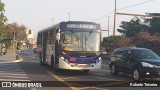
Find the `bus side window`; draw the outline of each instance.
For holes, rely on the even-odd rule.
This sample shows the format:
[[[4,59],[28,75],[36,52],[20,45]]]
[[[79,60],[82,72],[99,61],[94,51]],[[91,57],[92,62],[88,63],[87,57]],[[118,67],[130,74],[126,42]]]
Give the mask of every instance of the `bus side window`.
[[[49,36],[50,38],[49,43],[52,44],[51,42],[52,40],[52,30],[49,31]]]
[[[54,44],[55,42],[55,31],[53,30],[51,30],[51,44]]]
[[[65,41],[65,35],[63,31],[62,33],[62,37],[61,35],[62,39],[63,44]]]
[[[47,31],[46,33],[47,39],[47,44],[50,44],[50,34],[49,33],[51,32]]]

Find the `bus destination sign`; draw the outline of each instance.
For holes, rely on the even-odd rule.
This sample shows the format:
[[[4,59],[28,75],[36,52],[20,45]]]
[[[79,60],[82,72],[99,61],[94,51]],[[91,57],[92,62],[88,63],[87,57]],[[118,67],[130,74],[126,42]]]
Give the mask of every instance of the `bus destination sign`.
[[[96,29],[97,28],[96,25],[92,24],[67,24],[67,28],[77,28],[90,29]]]

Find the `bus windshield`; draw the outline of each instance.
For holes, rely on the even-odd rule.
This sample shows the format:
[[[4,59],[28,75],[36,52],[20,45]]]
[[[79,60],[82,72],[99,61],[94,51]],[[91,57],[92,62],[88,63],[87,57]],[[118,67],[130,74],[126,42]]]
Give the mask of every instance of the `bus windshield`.
[[[100,47],[100,33],[98,32],[91,32],[93,31],[87,32],[78,32],[71,30],[73,31],[66,31],[62,32],[62,44],[63,50],[72,51],[99,51]]]

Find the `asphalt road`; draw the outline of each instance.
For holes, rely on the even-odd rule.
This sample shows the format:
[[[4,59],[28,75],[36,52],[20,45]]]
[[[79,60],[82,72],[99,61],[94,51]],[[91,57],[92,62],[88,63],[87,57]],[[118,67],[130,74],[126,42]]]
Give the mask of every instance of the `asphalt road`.
[[[0,62],[0,81],[15,81],[34,82],[38,82],[42,84],[42,86],[47,86],[49,87],[30,88],[0,88],[0,90],[8,90],[12,89],[19,90],[63,90],[115,90],[119,89],[128,90],[148,90],[153,89],[153,87],[129,87],[131,86],[125,87],[121,87],[117,85],[123,84],[122,85],[130,84],[129,81],[133,81],[132,80],[131,76],[122,74],[120,74],[117,76],[112,76],[108,67],[108,63],[105,59],[102,63],[102,69],[98,70],[93,70],[86,74],[81,71],[65,70],[60,70],[56,71],[50,67],[46,65],[47,66],[40,66],[39,61],[36,54],[34,54],[32,50],[26,50],[19,53],[19,54],[22,58],[19,59],[21,60],[11,60]],[[159,87],[155,87],[154,86],[154,90],[159,90]]]

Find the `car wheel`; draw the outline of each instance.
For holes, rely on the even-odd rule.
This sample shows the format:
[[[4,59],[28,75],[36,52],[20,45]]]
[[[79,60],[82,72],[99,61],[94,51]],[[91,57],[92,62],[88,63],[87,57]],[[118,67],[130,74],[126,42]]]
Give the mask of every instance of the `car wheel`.
[[[136,67],[133,71],[133,79],[137,81],[139,81],[143,79],[142,76],[142,74],[141,74],[139,69],[137,68]]]
[[[117,69],[116,69],[115,65],[112,65],[111,68],[111,74],[113,75],[117,75],[118,73]]]

